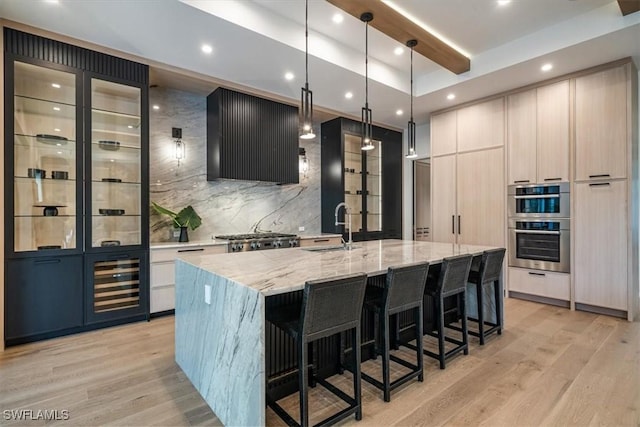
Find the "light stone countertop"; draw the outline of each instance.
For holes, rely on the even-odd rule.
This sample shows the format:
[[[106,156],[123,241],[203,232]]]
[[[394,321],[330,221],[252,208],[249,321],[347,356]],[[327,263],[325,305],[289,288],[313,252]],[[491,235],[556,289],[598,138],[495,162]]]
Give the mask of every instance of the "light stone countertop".
[[[150,250],[159,249],[175,249],[193,247],[206,246],[210,246],[227,245],[229,240],[211,239],[211,240],[196,241],[182,242],[156,242],[150,244]]]
[[[347,274],[363,272],[371,276],[385,273],[388,267],[423,261],[439,263],[443,258],[467,253],[478,255],[484,251],[494,247],[399,240],[377,240],[378,241],[355,242],[353,250],[308,251],[303,248],[294,248],[249,252],[220,254],[215,256],[195,254],[180,254],[180,259],[198,268],[260,292],[265,296],[274,295],[303,289],[305,282],[309,280],[327,278]]]

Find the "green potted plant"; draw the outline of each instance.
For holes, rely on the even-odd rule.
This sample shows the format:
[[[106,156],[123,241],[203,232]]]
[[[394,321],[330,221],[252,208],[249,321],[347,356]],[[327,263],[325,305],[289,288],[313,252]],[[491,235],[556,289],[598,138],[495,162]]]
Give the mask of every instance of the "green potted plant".
[[[170,217],[176,227],[180,228],[180,233],[179,242],[188,242],[188,228],[195,230],[202,224],[201,217],[196,212],[193,207],[189,205],[176,213],[153,202],[151,202],[153,207],[158,213],[166,215]]]

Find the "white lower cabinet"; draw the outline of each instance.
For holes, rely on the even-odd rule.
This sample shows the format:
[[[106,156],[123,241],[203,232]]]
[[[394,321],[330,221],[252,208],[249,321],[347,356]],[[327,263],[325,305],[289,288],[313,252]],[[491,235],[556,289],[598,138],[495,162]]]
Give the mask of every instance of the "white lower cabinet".
[[[342,244],[342,240],[341,236],[337,235],[331,235],[327,236],[311,236],[313,237],[301,236],[300,239],[300,247],[328,246],[337,246]]]
[[[176,247],[168,247],[155,248],[152,246],[150,250],[150,313],[158,313],[175,309],[175,260],[182,254],[192,253],[203,254],[218,254],[227,252],[227,245],[211,245]]]
[[[570,274],[545,271],[510,267],[509,270],[509,292],[510,291],[570,302]]]

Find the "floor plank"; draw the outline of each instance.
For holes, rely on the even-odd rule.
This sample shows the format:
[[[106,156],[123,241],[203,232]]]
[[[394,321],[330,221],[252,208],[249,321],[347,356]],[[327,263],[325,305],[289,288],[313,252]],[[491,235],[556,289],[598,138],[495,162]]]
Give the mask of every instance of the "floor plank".
[[[478,425],[491,426],[580,425],[640,426],[640,324],[613,318],[518,300],[510,299],[505,303],[506,329],[502,336],[492,336],[482,348],[473,337],[469,356],[456,357],[441,371],[434,359],[425,358],[425,381],[410,383],[393,392],[391,403],[385,403],[379,390],[363,382],[364,418],[358,424],[351,418],[341,424],[365,426]],[[53,422],[0,420],[0,425],[15,426],[39,425],[90,426],[218,426],[222,425],[174,362],[174,318],[166,317],[158,319],[9,348],[0,355],[0,417],[8,410],[69,410],[70,419]],[[311,390],[312,423],[341,407],[339,401],[319,386]],[[331,377],[332,383],[349,392],[351,375]],[[297,395],[292,395],[279,402],[297,416]],[[364,363],[362,369],[376,376],[380,375],[379,360]],[[267,410],[267,425],[285,425],[272,411]],[[397,354],[413,362],[413,354],[404,348]],[[401,368],[395,367],[392,375],[401,375]]]

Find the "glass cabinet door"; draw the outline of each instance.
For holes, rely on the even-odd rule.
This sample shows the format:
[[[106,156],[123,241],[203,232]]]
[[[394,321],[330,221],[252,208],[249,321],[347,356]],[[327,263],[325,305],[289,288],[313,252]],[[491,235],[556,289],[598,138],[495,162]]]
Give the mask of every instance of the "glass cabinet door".
[[[131,245],[138,245],[142,244],[141,215],[141,186],[142,166],[141,149],[141,89],[92,77],[91,82],[91,147],[90,151],[91,177],[91,221],[90,231],[91,247],[107,247]]]
[[[348,211],[352,215],[351,219],[352,223],[352,232],[361,232],[363,223],[362,218],[362,176],[363,170],[362,159],[361,140],[360,136],[345,134],[344,137],[344,198]],[[346,234],[349,231],[347,222],[344,229]],[[349,221],[345,215],[345,222]]]
[[[77,180],[83,177],[76,177],[77,163],[77,107],[76,74],[17,61],[13,65],[14,79],[13,96],[14,112],[13,134],[14,216],[14,252],[60,249],[74,249],[78,246],[77,227]]]
[[[378,231],[382,231],[382,161],[381,141],[372,141],[375,148],[366,152],[366,217],[367,231],[373,232]]]

